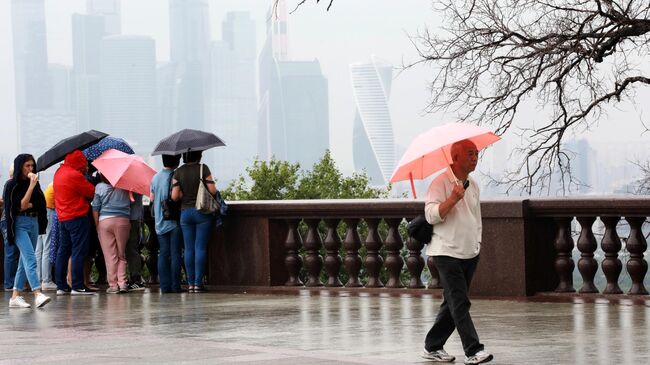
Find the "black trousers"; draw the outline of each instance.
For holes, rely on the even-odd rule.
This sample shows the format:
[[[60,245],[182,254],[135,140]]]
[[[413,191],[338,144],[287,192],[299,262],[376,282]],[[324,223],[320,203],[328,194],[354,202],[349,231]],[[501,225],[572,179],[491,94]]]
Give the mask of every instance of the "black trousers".
[[[471,317],[469,313],[471,303],[468,297],[468,290],[479,260],[478,256],[471,259],[459,259],[447,256],[432,256],[439,273],[440,280],[443,287],[444,298],[434,324],[428,333],[425,340],[425,350],[430,351],[441,350],[455,328],[459,333],[466,356],[472,356],[485,348],[480,342]]]

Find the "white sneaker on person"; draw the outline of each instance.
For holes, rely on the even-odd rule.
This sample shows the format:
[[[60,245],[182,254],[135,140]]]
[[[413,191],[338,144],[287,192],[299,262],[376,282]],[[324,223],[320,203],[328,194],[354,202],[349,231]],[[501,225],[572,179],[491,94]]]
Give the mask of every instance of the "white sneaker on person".
[[[41,290],[46,291],[52,291],[57,290],[57,285],[53,282],[49,281],[51,282],[43,282],[41,286]]]
[[[486,363],[492,360],[493,359],[493,355],[485,351],[481,350],[472,356],[466,356],[464,362],[464,364],[470,365],[473,364],[477,364]]]
[[[40,308],[44,306],[51,301],[51,298],[47,296],[42,293],[40,293],[36,296],[35,301],[35,306],[38,308]]]
[[[31,306],[30,304],[26,302],[22,296],[17,296],[19,297],[11,298],[9,302],[9,307],[12,308],[30,308]]]
[[[434,362],[452,362],[456,359],[455,358],[454,356],[450,355],[443,349],[438,350],[434,351],[427,351],[425,348],[424,351],[422,355],[423,358],[430,360]]]

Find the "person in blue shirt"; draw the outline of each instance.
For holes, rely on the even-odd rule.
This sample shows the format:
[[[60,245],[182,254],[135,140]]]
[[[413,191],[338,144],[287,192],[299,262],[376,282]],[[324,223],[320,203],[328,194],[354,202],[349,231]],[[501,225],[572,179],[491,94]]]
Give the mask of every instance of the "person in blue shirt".
[[[165,167],[154,176],[151,185],[151,192],[150,199],[153,205],[155,221],[155,229],[158,239],[160,247],[158,261],[158,268],[161,293],[178,293],[182,291],[180,283],[181,271],[181,248],[183,244],[183,237],[179,222],[173,219],[165,219],[163,212],[163,202],[167,201],[170,197],[171,183],[174,171],[179,165],[180,161],[180,155],[162,155],[163,165]]]

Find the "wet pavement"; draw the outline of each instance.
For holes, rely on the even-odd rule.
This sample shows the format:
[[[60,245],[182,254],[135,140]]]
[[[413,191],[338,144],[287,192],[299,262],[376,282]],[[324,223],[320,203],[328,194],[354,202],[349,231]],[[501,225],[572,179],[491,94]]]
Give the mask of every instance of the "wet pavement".
[[[421,364],[429,363],[420,357],[423,339],[435,317],[441,299],[428,296],[381,296],[309,295],[265,295],[210,293],[196,294],[160,294],[150,291],[120,295],[102,294],[90,297],[53,297],[53,301],[42,309],[8,309],[9,293],[5,293],[0,312],[0,364],[43,363],[107,364],[118,363],[158,364],[164,363],[211,364]],[[646,305],[545,303],[499,300],[473,300],[472,314],[482,342],[495,356],[494,364],[650,364],[650,307]],[[445,349],[457,358],[456,363],[462,363],[462,348],[458,336],[453,334]],[[26,293],[26,301],[33,303],[32,294]]]

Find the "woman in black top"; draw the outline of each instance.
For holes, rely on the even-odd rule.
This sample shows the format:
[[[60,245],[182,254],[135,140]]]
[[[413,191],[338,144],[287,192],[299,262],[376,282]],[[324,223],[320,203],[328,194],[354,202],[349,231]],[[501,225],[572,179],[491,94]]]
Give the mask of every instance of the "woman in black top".
[[[205,214],[196,209],[196,202],[199,183],[204,183],[210,193],[215,196],[217,189],[208,166],[200,163],[202,155],[201,151],[195,151],[182,154],[185,164],[174,171],[172,182],[172,199],[181,202],[181,216],[180,223],[184,241],[184,256],[187,278],[190,292],[204,292],[203,277],[205,276],[207,259],[207,247],[215,218],[213,213]]]
[[[9,303],[9,307],[16,308],[29,308],[30,306],[20,294],[24,287],[26,279],[28,280],[35,297],[35,307],[41,307],[48,303],[51,299],[41,292],[41,284],[37,272],[37,265],[34,251],[39,234],[44,234],[47,224],[47,218],[45,198],[38,181],[38,177],[34,172],[37,166],[32,155],[22,154],[16,157],[14,161],[14,172],[12,178],[7,184],[3,197],[5,204],[4,209],[7,221],[7,239],[9,244],[15,244],[20,252],[20,258],[14,283],[13,294]]]

